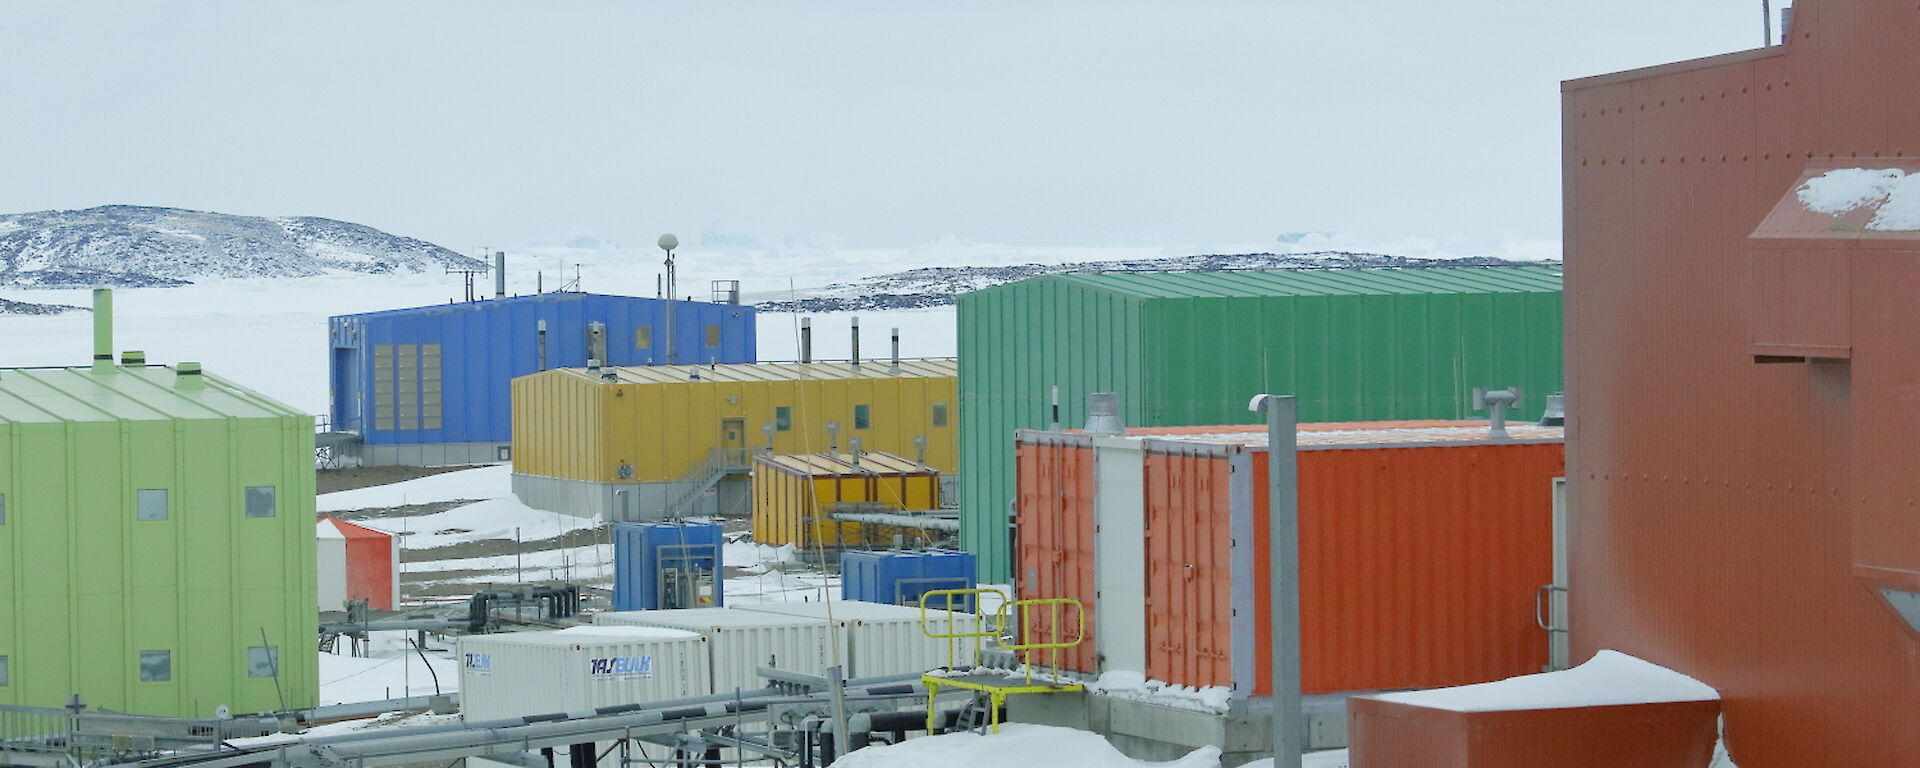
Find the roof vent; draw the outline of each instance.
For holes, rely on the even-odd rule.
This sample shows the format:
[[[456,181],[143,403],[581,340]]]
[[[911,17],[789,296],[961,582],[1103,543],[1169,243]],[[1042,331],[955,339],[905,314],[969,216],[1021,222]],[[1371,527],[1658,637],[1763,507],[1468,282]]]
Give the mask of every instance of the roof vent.
[[[1489,411],[1491,420],[1490,438],[1498,442],[1512,439],[1506,430],[1506,413],[1508,408],[1517,408],[1523,401],[1520,387],[1516,386],[1501,390],[1489,390],[1484,387],[1477,387],[1473,390],[1471,408],[1477,411],[1483,410]]]
[[[1555,393],[1546,396],[1545,410],[1539,426],[1565,426],[1565,393]]]
[[[1119,401],[1117,392],[1096,392],[1089,395],[1089,417],[1083,431],[1087,434],[1098,435],[1123,435],[1125,431],[1119,413]]]
[[[202,389],[206,385],[201,364],[197,362],[181,362],[176,367],[176,389],[182,390],[193,389]]]
[[[93,348],[92,369],[94,373],[114,373],[112,347],[113,306],[111,289],[102,288],[93,290]]]
[[[127,350],[122,352],[121,357],[121,365],[131,367],[144,367],[146,364],[146,357],[144,352],[140,350]]]

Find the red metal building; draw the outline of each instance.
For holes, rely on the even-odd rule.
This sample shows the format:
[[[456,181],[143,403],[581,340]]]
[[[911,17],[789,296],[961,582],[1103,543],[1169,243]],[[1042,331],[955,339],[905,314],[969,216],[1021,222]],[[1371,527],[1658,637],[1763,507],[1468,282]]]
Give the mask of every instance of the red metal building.
[[[1899,213],[1920,204],[1920,179],[1902,189],[1920,157],[1920,3],[1886,0],[1801,0],[1783,46],[1569,82],[1563,88],[1570,501],[1572,510],[1572,636],[1576,661],[1608,647],[1696,676],[1723,695],[1727,743],[1741,768],[1920,764],[1920,633],[1920,431],[1920,325],[1911,309],[1920,297],[1920,234]],[[1887,170],[1850,200],[1817,188],[1844,169]]]

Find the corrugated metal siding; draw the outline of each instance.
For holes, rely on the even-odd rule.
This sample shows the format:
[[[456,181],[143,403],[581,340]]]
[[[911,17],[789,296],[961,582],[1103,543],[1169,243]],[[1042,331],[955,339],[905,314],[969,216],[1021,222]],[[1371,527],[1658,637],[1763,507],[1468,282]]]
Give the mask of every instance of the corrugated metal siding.
[[[1798,3],[1787,46],[1567,83],[1563,101],[1568,312],[1570,447],[1569,505],[1575,517],[1571,607],[1575,659],[1603,648],[1618,649],[1694,676],[1722,693],[1728,745],[1745,768],[1920,764],[1920,734],[1910,713],[1920,712],[1920,646],[1862,576],[1920,578],[1920,533],[1912,504],[1920,497],[1919,403],[1912,394],[1920,360],[1910,307],[1920,291],[1920,247],[1913,232],[1858,232],[1872,206],[1807,227],[1757,229],[1767,218],[1817,163],[1874,169],[1907,167],[1919,141],[1920,13],[1906,3],[1832,0]],[[1753,359],[1762,344],[1845,344],[1822,352],[1830,361],[1763,365]],[[1683,382],[1702,397],[1670,399],[1669,382]]]
[[[740,605],[737,609],[813,618],[833,628],[839,636],[849,677],[870,677],[918,673],[947,666],[950,655],[960,667],[973,663],[976,655],[976,640],[951,641],[927,636],[919,608],[846,600],[795,603],[769,603]],[[964,632],[978,629],[977,617],[963,613],[955,619]]]
[[[463,636],[457,644],[462,661],[460,683],[462,719],[476,721],[591,710],[598,707],[669,700],[703,695],[711,691],[711,673],[705,639],[690,631],[677,638],[638,638],[555,632],[530,632]],[[595,670],[594,660],[610,658],[647,658],[652,661],[648,673]]]
[[[827,422],[840,422],[839,448],[846,449],[852,436],[862,437],[864,450],[916,457],[915,436],[927,437],[927,466],[951,472],[957,453],[957,428],[933,424],[933,405],[957,402],[953,376],[885,375],[881,365],[874,374],[851,378],[793,379],[795,366],[764,365],[782,378],[752,380],[651,382],[602,380],[576,368],[548,371],[515,379],[517,424],[535,431],[515,438],[516,473],[595,482],[658,482],[680,480],[725,444],[724,433],[730,422],[745,427],[735,444],[742,464],[750,450],[765,447],[763,426],[776,421],[777,407],[790,408],[791,430],[775,432],[772,451],[781,455],[828,451]],[[870,405],[870,427],[854,429],[854,406]],[[721,366],[740,378],[760,366]],[[633,477],[621,479],[618,469],[623,463],[633,467]],[[647,373],[648,368],[615,371],[616,376]],[[832,376],[833,367],[820,365],[817,373]],[[937,369],[952,370],[948,361]]]
[[[605,325],[607,365],[649,365],[665,363],[664,328],[668,311],[675,311],[679,363],[747,363],[755,361],[756,327],[753,307],[577,293],[550,293],[506,299],[456,303],[331,318],[333,396],[331,414],[336,429],[358,431],[368,443],[506,442],[512,436],[507,381],[541,370],[538,324],[547,322],[545,368],[580,367],[588,362],[588,325],[597,322]],[[435,430],[424,420],[411,429],[397,422],[389,429],[375,419],[380,362],[375,352],[386,352],[392,365],[410,361],[411,368],[396,372],[397,382],[437,380],[427,357],[405,357],[409,349],[438,345],[443,426]],[[635,333],[638,328],[652,328],[651,345],[640,350]],[[720,346],[707,347],[705,327],[720,326]]]
[[[761,666],[814,675],[824,675],[833,664],[832,639],[825,623],[804,618],[717,608],[661,611],[622,611],[598,614],[594,619],[595,625],[618,626],[646,626],[696,631],[706,639],[712,671],[711,686],[706,692],[718,694],[763,689],[768,682],[757,673]]]
[[[1058,655],[1064,669],[1098,673],[1095,621],[1097,613],[1093,450],[1087,440],[1036,435],[1024,433],[1016,454],[1019,465],[1017,597],[1022,598],[1067,598],[1079,600],[1085,611],[1085,642]],[[1054,628],[1047,613],[1029,615],[1027,630],[1033,638],[1071,637],[1073,623]],[[1053,661],[1048,653],[1042,661]]]
[[[1300,417],[1308,422],[1466,417],[1471,387],[1520,385],[1528,397],[1515,419],[1536,418],[1547,394],[1561,389],[1560,294],[1556,267],[1397,269],[1393,270],[1326,270],[1190,274],[1148,273],[1050,276],[966,294],[959,301],[958,335],[961,353],[963,546],[981,556],[982,580],[1003,581],[1012,569],[1005,515],[1014,495],[1012,432],[1047,426],[1050,387],[1061,386],[1062,420],[1069,428],[1085,422],[1087,393],[1117,390],[1128,426],[1253,423],[1243,404],[1257,391],[1288,391],[1300,398]]]
[[[827,519],[834,504],[871,501],[896,510],[923,511],[938,508],[938,474],[904,459],[884,454],[867,454],[859,467],[852,464],[850,454],[839,454],[839,458],[813,454],[794,456],[762,454],[754,457],[752,529],[755,541],[773,546],[792,544],[809,549],[817,544],[854,547],[890,544],[895,534],[906,535],[911,542],[926,537],[926,531],[851,522],[835,522]]]
[[[261,630],[278,649],[285,707],[311,707],[318,695],[315,623],[317,604],[312,417],[207,374],[202,390],[180,391],[174,370],[151,366],[97,376],[84,369],[0,369],[0,496],[5,496],[5,523],[0,525],[0,653],[9,656],[10,682],[0,689],[0,704],[60,707],[73,692],[82,692],[91,706],[141,714],[204,717],[216,701],[245,712],[281,709],[283,698],[270,677],[247,677],[247,648],[260,645]],[[172,681],[140,682],[138,652],[172,651]],[[274,486],[277,510],[271,518],[247,518],[243,493],[248,486]],[[168,519],[136,521],[137,492],[143,488],[168,491]]]
[[[1207,451],[1153,452],[1145,455],[1146,531],[1147,674],[1151,678],[1190,686],[1225,686],[1233,684],[1232,656],[1234,633],[1232,609],[1233,512],[1227,503],[1229,470],[1225,457]]]

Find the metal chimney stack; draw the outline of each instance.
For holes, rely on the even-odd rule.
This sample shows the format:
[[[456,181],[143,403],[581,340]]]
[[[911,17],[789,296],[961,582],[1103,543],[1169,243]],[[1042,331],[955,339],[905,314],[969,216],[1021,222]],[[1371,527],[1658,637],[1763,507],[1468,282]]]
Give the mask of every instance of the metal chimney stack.
[[[504,251],[496,251],[494,269],[495,275],[495,299],[506,299],[506,263]]]
[[[901,358],[900,347],[900,331],[898,327],[891,328],[891,351],[892,355],[889,373],[894,374],[900,373]]]
[[[810,318],[800,318],[800,350],[799,359],[801,363],[812,363],[812,339],[813,331]]]
[[[857,469],[860,467],[862,451],[862,441],[858,434],[849,438],[849,442],[852,466]]]
[[[101,288],[93,291],[93,353],[91,368],[93,373],[112,373],[116,370],[113,364],[112,344],[113,332],[113,309],[111,289]]]
[[[1050,423],[1049,430],[1056,432],[1060,431],[1062,427],[1060,416],[1060,404],[1059,389],[1058,385],[1052,385],[1050,393]]]
[[[1109,392],[1098,392],[1089,394],[1089,417],[1083,432],[1090,435],[1123,435],[1125,430],[1119,415],[1119,397],[1117,393]]]
[[[839,421],[829,421],[826,425],[826,429],[829,441],[829,454],[838,454],[838,445]]]
[[[852,368],[858,370],[860,366],[861,357],[860,352],[860,328],[857,315],[851,319],[851,354],[850,356]]]

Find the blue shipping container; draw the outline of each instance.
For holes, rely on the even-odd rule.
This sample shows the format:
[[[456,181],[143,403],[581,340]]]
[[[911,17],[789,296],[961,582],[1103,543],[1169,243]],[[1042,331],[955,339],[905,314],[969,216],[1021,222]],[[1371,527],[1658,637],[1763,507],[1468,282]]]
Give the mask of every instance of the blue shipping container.
[[[615,523],[613,530],[615,568],[614,605],[616,610],[654,610],[670,608],[722,607],[724,603],[722,584],[724,563],[722,529],[719,524],[666,522],[662,523]]]
[[[843,599],[901,605],[917,605],[922,594],[932,589],[975,589],[975,554],[966,552],[931,549],[914,551],[855,551],[843,553],[841,560]],[[972,605],[956,606],[971,611]]]
[[[501,299],[428,306],[330,318],[331,418],[335,431],[357,432],[368,445],[511,442],[510,379],[550,368],[586,366],[589,357],[590,329],[595,322],[604,326],[604,364],[626,366],[677,363],[750,363],[756,361],[755,309],[748,306],[568,292],[555,292]],[[674,360],[667,360],[666,324],[668,311],[674,312]]]

